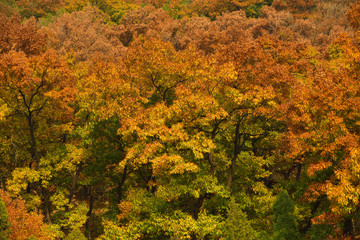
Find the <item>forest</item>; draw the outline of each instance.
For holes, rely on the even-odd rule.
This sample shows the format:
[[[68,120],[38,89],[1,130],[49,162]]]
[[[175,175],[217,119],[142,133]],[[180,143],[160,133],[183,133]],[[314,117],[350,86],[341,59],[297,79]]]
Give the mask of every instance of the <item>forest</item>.
[[[360,238],[360,1],[354,0],[0,0],[0,240],[239,240],[351,240]]]

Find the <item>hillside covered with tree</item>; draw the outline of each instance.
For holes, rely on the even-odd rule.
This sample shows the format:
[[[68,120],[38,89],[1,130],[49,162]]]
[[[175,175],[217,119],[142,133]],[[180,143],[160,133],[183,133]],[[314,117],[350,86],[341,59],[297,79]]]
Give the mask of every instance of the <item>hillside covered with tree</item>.
[[[78,239],[121,240],[203,239],[208,240],[329,239],[350,240],[360,236],[360,1],[351,0],[56,0],[0,0],[0,240],[36,240]]]

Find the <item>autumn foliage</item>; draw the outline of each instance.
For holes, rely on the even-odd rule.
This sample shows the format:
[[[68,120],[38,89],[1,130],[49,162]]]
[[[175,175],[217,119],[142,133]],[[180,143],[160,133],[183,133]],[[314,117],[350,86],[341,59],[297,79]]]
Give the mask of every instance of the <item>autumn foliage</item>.
[[[31,237],[34,237],[38,239],[45,240],[52,239],[52,235],[50,231],[47,230],[47,226],[43,221],[44,216],[40,213],[36,211],[29,212],[25,203],[24,199],[18,198],[12,199],[8,193],[4,191],[0,191],[0,196],[5,204],[7,212],[9,217],[9,221],[11,225],[9,238],[12,240],[25,240]]]
[[[228,0],[224,1],[194,0],[185,1],[139,0],[112,1],[108,0],[57,0],[7,0],[0,2],[0,197],[4,201],[9,223],[0,230],[8,231],[10,239],[226,239],[356,239],[360,234],[359,202],[360,170],[360,74],[359,1],[327,0]]]

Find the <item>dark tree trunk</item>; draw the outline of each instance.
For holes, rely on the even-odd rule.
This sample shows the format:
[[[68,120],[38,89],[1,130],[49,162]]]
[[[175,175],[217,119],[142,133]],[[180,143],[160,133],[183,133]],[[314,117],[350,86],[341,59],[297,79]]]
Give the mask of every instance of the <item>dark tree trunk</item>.
[[[43,205],[43,210],[45,214],[46,221],[49,223],[53,223],[52,222],[50,215],[51,217],[51,203],[49,199],[49,195],[47,190],[45,188],[41,187],[40,188],[40,194]]]
[[[343,235],[349,236],[353,236],[355,234],[353,234],[354,232],[352,218],[350,217],[345,217],[344,222],[343,231]]]
[[[212,177],[215,173],[216,164],[213,160],[212,153],[210,152],[211,153],[206,153],[206,157],[210,165],[210,175],[212,175]]]
[[[301,176],[302,168],[302,163],[298,163],[297,168],[296,180],[299,181]]]
[[[116,202],[120,203],[122,199],[122,188],[125,182],[127,175],[127,166],[125,166],[124,171],[122,175],[122,177],[119,183],[118,182],[117,191],[117,195],[118,199],[117,199],[118,201]]]
[[[208,193],[204,193],[206,194],[201,194],[199,198],[196,200],[192,215],[192,216],[196,221],[198,218],[198,216],[200,212],[201,208],[203,204],[206,199],[210,199],[214,194]]]
[[[74,193],[75,195],[75,190],[77,183],[78,178],[82,169],[82,164],[80,163],[77,167],[77,169],[75,175],[73,179],[72,185],[69,196],[68,203],[69,204],[71,203]]]
[[[306,226],[299,231],[304,234],[305,233],[310,229],[312,225],[311,220],[319,207],[322,201],[323,197],[319,197],[321,198],[318,198],[316,202],[314,204],[311,210],[311,217],[309,217],[306,221]]]
[[[91,217],[92,213],[94,204],[94,196],[95,192],[94,190],[94,186],[90,186],[88,193],[89,197],[89,209],[86,215],[87,217],[87,219],[85,223],[85,230],[88,234],[88,239],[92,239],[91,236],[91,223],[90,225]]]

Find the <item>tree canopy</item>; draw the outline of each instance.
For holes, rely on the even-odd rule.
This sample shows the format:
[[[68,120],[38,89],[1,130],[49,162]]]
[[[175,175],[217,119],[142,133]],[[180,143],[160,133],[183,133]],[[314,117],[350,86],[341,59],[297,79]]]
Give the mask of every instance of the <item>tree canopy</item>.
[[[359,201],[360,191],[360,74],[360,1],[350,0],[130,0],[114,1],[106,0],[0,0],[0,200],[0,238],[19,239],[140,239],[354,239],[360,235]]]

